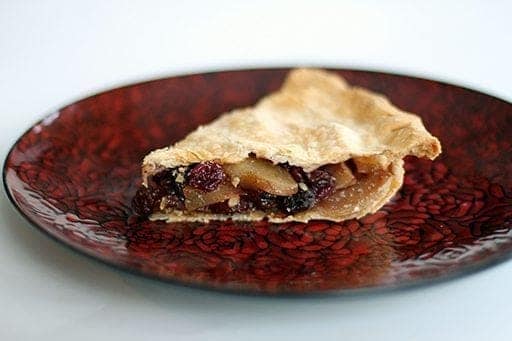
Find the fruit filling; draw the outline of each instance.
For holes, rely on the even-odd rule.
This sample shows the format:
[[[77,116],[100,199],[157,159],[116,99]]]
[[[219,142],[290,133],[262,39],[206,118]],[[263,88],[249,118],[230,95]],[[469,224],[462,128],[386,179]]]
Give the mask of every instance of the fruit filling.
[[[285,216],[310,209],[335,193],[356,184],[357,179],[366,175],[357,172],[357,168],[352,160],[337,164],[330,164],[306,173],[302,168],[286,164],[274,164],[268,160],[251,157],[239,163],[222,165],[214,161],[208,161],[181,167],[164,169],[148,178],[147,184],[139,188],[132,202],[133,211],[142,216],[147,216],[154,212],[189,211],[222,214],[230,214],[251,211],[262,211],[280,216]]]

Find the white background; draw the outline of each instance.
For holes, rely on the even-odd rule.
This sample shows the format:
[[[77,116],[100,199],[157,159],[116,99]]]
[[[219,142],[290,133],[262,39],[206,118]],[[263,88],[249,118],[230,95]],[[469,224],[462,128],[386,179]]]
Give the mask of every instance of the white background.
[[[38,118],[64,104],[97,91],[129,82],[186,72],[252,66],[311,64],[386,70],[450,81],[482,90],[512,101],[512,2],[508,1],[216,1],[4,1],[0,2],[0,142],[2,158],[16,138]],[[175,286],[123,273],[74,253],[44,236],[26,223],[2,196],[0,202],[0,340],[172,340],[331,340],[510,340],[512,336],[512,261],[462,279],[419,289],[365,296],[299,299],[237,296]]]

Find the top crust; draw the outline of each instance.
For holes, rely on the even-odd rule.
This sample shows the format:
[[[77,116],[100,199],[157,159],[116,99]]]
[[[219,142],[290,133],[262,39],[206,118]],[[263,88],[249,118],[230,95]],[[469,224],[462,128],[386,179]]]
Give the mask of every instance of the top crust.
[[[438,140],[427,131],[419,117],[396,108],[383,96],[361,88],[349,86],[344,79],[333,73],[316,69],[295,69],[290,72],[281,89],[263,98],[253,107],[237,109],[224,114],[209,124],[198,128],[173,146],[156,150],[146,156],[143,163],[143,178],[146,183],[147,176],[162,168],[170,168],[208,160],[215,160],[220,163],[237,163],[248,157],[251,152],[257,157],[267,159],[277,164],[286,162],[301,167],[306,171],[311,171],[323,165],[339,163],[352,158],[359,158],[369,163],[377,163],[384,166],[407,155],[434,159],[442,150]]]

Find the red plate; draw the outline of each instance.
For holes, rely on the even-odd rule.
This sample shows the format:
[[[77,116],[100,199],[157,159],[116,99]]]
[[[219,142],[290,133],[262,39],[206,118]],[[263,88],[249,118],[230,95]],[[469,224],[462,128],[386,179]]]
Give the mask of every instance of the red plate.
[[[205,224],[148,222],[132,216],[130,201],[140,181],[139,168],[142,157],[150,150],[177,141],[199,125],[210,121],[226,110],[254,104],[261,97],[279,87],[287,71],[283,69],[219,72],[168,78],[124,87],[93,96],[65,107],[36,124],[18,140],[9,153],[4,168],[4,182],[11,201],[31,223],[54,238],[81,252],[110,264],[155,278],[219,289],[267,293],[309,293],[342,292],[407,286],[450,277],[482,268],[510,257],[512,246],[512,105],[499,99],[464,88],[423,79],[375,72],[336,70],[350,82],[386,94],[398,107],[421,115],[427,128],[441,140],[444,152],[436,162],[414,159],[407,159],[405,184],[395,198],[378,212],[362,219],[336,223],[317,221],[308,224],[292,223],[285,224],[216,222]]]

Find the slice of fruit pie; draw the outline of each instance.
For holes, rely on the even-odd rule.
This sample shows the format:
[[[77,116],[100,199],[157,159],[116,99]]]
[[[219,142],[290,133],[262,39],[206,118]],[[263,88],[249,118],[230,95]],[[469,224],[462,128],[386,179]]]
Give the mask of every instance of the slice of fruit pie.
[[[144,158],[142,169],[143,182],[132,202],[135,213],[156,220],[178,221],[241,220],[260,220],[266,218],[271,222],[306,221],[313,219],[323,219],[337,221],[361,217],[382,207],[402,185],[404,172],[402,159],[408,155],[433,159],[442,151],[439,141],[426,130],[418,116],[399,110],[383,96],[361,88],[350,86],[337,74],[315,69],[297,69],[290,72],[281,89],[263,98],[253,107],[237,109],[222,115],[208,125],[201,126],[177,143],[169,147],[153,151]]]

